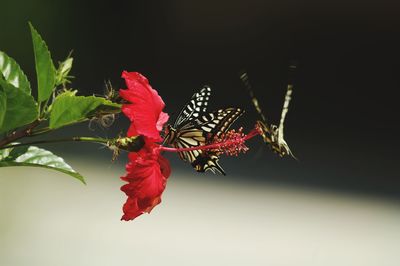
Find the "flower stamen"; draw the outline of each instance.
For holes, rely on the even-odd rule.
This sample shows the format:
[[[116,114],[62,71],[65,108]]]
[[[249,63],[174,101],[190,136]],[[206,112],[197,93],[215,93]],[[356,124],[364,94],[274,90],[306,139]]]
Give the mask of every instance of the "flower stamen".
[[[211,143],[204,145],[197,146],[186,148],[174,148],[162,146],[158,147],[162,151],[177,152],[184,152],[198,150],[204,150],[214,152],[218,155],[223,154],[230,156],[236,156],[241,152],[246,153],[249,149],[245,144],[246,141],[256,136],[261,134],[260,129],[256,127],[246,135],[243,132],[243,128],[241,128],[237,131],[233,129],[219,136],[214,137]]]
[[[214,137],[213,143],[219,146],[219,147],[213,150],[212,151],[216,153],[218,155],[222,154],[226,154],[228,156],[238,156],[240,152],[244,153],[248,151],[249,149],[245,144],[245,136],[247,136],[243,133],[243,129],[241,126],[237,132],[233,129],[229,131],[218,136]]]

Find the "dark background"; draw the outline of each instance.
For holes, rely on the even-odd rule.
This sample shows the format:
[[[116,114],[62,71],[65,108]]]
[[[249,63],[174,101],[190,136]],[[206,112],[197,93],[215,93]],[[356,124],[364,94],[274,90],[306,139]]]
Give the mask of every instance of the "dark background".
[[[398,3],[387,1],[259,1],[116,1],[107,3],[79,1],[0,1],[0,48],[19,62],[32,82],[34,81],[34,63],[27,21],[31,21],[46,41],[52,53],[53,60],[60,61],[73,49],[74,65],[72,73],[76,77],[72,85],[86,95],[104,93],[104,79],[110,79],[117,88],[125,86],[119,76],[123,70],[142,72],[167,103],[166,112],[176,114],[196,89],[207,83],[213,87],[212,107],[237,106],[245,108],[247,112],[237,125],[244,124],[248,127],[258,118],[238,77],[238,71],[247,69],[256,93],[269,120],[278,123],[288,76],[287,66],[294,60],[298,64],[293,97],[286,123],[286,139],[299,161],[278,158],[258,141],[251,143],[251,153],[238,159],[222,158],[222,163],[229,175],[240,176],[247,182],[257,181],[278,182],[373,194],[380,196],[399,197],[400,183],[397,165],[399,161],[397,94],[399,87],[399,71],[400,23]],[[114,126],[113,131],[117,135],[127,123]],[[70,129],[75,135],[78,129],[87,134],[87,126]],[[189,167],[173,159],[173,167]],[[113,135],[100,130],[97,134]],[[102,155],[111,156],[105,150]]]

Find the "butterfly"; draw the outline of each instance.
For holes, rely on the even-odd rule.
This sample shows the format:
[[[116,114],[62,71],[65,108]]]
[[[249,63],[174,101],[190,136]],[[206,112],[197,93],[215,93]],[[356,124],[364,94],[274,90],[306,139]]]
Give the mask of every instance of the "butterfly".
[[[290,156],[296,159],[284,138],[284,124],[292,94],[293,90],[293,86],[290,82],[287,86],[287,89],[281,115],[279,126],[272,124],[269,125],[265,116],[252,89],[247,73],[243,72],[240,77],[247,91],[249,92],[253,105],[260,116],[261,120],[257,121],[258,126],[262,132],[262,136],[265,143],[270,146],[271,149],[281,157]],[[295,69],[295,66],[291,66],[291,68]]]
[[[222,109],[212,112],[207,112],[207,108],[211,93],[211,87],[205,86],[194,94],[188,103],[184,107],[179,114],[173,125],[168,125],[166,129],[166,135],[164,139],[164,144],[168,144],[178,148],[187,148],[210,144],[216,138],[227,132],[231,125],[245,112],[239,108],[230,108]],[[225,175],[225,172],[219,164],[219,155],[217,152],[202,150],[189,151],[179,152],[179,155],[182,160],[189,162],[196,171],[203,172],[209,170],[214,173],[218,172]]]

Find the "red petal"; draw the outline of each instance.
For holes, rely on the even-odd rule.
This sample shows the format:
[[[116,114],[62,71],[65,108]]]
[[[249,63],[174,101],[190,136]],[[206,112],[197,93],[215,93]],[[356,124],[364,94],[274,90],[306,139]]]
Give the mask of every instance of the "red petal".
[[[146,78],[139,73],[135,72],[129,72],[123,71],[122,76],[126,82],[128,89],[124,90],[120,90],[120,96],[132,104],[124,104],[122,107],[122,111],[131,121],[133,125],[128,132],[128,136],[138,135],[139,134],[149,138],[153,141],[157,142],[162,140],[159,133],[161,131],[164,124],[168,119],[168,115],[162,111],[165,105],[162,99],[155,90],[151,87]]]
[[[167,113],[161,112],[159,116],[158,120],[156,124],[156,127],[159,132],[162,131],[164,124],[168,121],[169,117],[169,115]]]
[[[127,221],[132,220],[138,216],[142,214],[137,205],[137,200],[132,198],[128,198],[126,202],[123,207],[123,210],[124,214],[121,219]]]
[[[130,161],[126,166],[127,174],[120,178],[128,183],[121,187],[121,190],[129,197],[123,208],[124,213],[123,220],[131,220],[140,215],[146,212],[148,213],[157,205],[161,202],[161,197],[166,185],[166,181],[169,176],[171,171],[169,163],[165,158],[163,158],[155,148],[150,146],[145,146],[142,153],[130,153],[129,156]]]
[[[167,159],[160,155],[158,159],[158,160],[160,167],[162,175],[166,178],[168,178],[169,177],[171,173],[171,169],[169,161]]]

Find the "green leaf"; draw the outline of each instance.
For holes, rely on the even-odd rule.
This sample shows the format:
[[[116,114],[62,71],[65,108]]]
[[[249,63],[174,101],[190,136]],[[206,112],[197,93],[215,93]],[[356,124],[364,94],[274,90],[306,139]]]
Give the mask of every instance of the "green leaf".
[[[0,149],[0,161],[1,161],[8,157],[13,148],[7,148],[3,149]]]
[[[0,72],[4,77],[7,82],[18,88],[19,88],[29,94],[31,93],[31,89],[30,84],[26,76],[17,63],[14,59],[6,55],[4,52],[0,51]]]
[[[32,37],[35,59],[36,72],[37,76],[38,88],[38,102],[42,102],[48,99],[51,95],[53,91],[55,86],[56,76],[56,71],[52,61],[51,56],[46,44],[39,34],[32,25],[33,24],[29,23],[30,28]]]
[[[12,155],[13,151],[10,152],[10,155],[1,161],[0,162],[0,167],[23,166],[40,167],[55,170],[69,175],[79,180],[85,184],[84,178],[78,173],[60,157],[55,155],[49,151],[33,146],[30,146],[24,153],[15,158]]]
[[[5,158],[6,161],[10,161],[14,160],[23,154],[24,154],[28,151],[29,147],[27,146],[21,146],[17,147],[13,147],[5,149],[6,151],[7,149],[9,150],[8,154]],[[12,143],[10,144],[20,144],[16,142]]]
[[[108,114],[119,113],[121,106],[117,104],[100,97],[90,96],[75,96],[73,92],[68,91],[58,96],[57,97],[51,107],[50,122],[49,127],[52,129],[58,128],[67,125],[83,121],[87,119],[91,118],[95,116]]]
[[[0,134],[5,132],[28,124],[32,122],[38,118],[38,113],[36,103],[32,96],[24,92],[22,89],[14,87],[13,85],[9,84],[3,79],[0,78],[0,87],[2,87],[5,93],[6,97],[6,109],[4,114],[3,123],[0,124]],[[4,98],[4,94],[2,98]]]
[[[0,84],[0,127],[1,129],[4,121],[4,118],[6,113],[7,105],[7,98],[6,93],[3,87]]]

